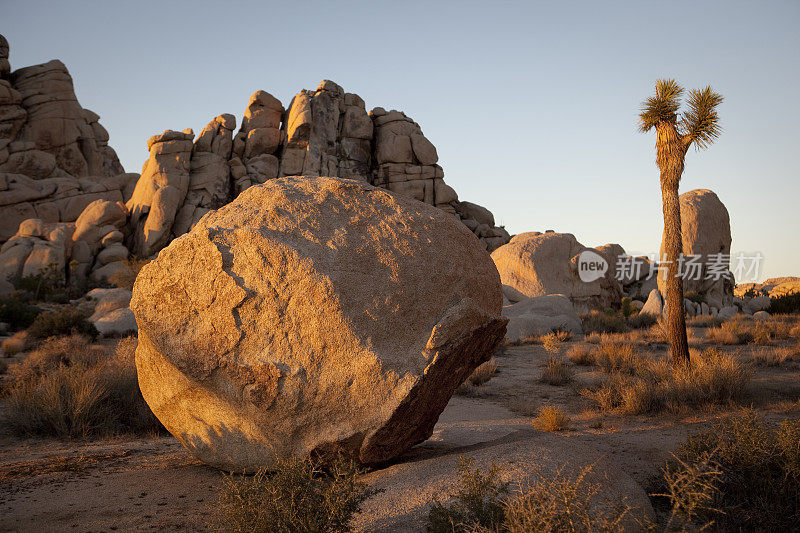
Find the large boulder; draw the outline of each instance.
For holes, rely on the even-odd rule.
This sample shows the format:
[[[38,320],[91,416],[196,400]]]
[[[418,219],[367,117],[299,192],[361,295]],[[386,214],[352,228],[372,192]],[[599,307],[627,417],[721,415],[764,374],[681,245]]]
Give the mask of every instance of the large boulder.
[[[621,289],[606,258],[595,251],[580,244],[572,234],[549,232],[545,233],[529,232],[514,236],[509,243],[492,252],[492,257],[498,269],[503,284],[528,297],[533,297],[554,294],[563,294],[571,300],[577,312],[583,313],[593,309],[603,310],[610,307],[619,307],[621,300]],[[579,273],[581,257],[590,257],[597,261],[606,262],[606,270],[585,281]]]
[[[681,228],[683,253],[686,260],[683,264],[684,271],[683,286],[685,293],[696,293],[704,298],[708,305],[720,308],[731,305],[733,298],[733,277],[729,270],[729,260],[731,245],[731,234],[728,210],[713,191],[698,188],[680,195]],[[666,294],[666,281],[663,274],[658,274],[658,286],[661,294]],[[660,256],[665,257],[664,245],[662,240]]]
[[[235,201],[204,217],[190,233],[171,242],[137,277],[131,304],[140,330],[136,361],[141,391],[158,419],[198,458],[220,468],[247,471],[274,464],[275,455],[321,453],[340,450],[369,465],[387,461],[430,436],[435,423],[453,393],[474,368],[489,358],[504,335],[506,319],[500,317],[502,299],[498,272],[474,235],[451,214],[356,180],[303,176],[277,179],[245,190]]]

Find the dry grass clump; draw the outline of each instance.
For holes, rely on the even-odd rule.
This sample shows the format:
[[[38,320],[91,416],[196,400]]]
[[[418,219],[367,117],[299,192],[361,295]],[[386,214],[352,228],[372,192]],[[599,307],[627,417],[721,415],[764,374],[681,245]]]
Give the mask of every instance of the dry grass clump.
[[[260,470],[253,476],[225,475],[216,509],[216,520],[221,530],[235,532],[292,533],[300,531],[315,532],[345,532],[351,530],[350,523],[355,515],[360,513],[362,503],[379,491],[369,488],[357,479],[361,473],[354,462],[339,457],[327,466],[313,459],[279,458],[273,471]]]
[[[25,331],[20,331],[10,337],[3,340],[1,347],[4,353],[9,356],[22,352],[26,349],[28,342],[29,334]]]
[[[618,313],[610,312],[603,312],[594,310],[582,317],[582,327],[585,334],[596,333],[622,333],[628,331],[628,326],[625,317]]]
[[[538,430],[550,432],[563,431],[569,427],[570,419],[562,409],[554,406],[544,406],[539,411],[538,415],[532,420],[532,425]]]
[[[606,498],[602,486],[590,482],[589,477],[593,469],[591,464],[573,475],[566,474],[566,464],[553,473],[545,473],[537,469],[531,473],[530,480],[521,484],[518,490],[513,493],[509,490],[510,484],[499,480],[498,469],[494,464],[486,474],[473,467],[472,461],[461,458],[461,482],[450,506],[444,506],[437,500],[429,512],[427,530],[431,533],[477,533],[500,532],[516,533],[539,532],[586,532],[591,531],[620,532],[626,529],[627,522],[637,522],[647,526],[633,515],[639,513],[624,502],[613,502]]]
[[[789,361],[794,360],[798,355],[794,349],[790,348],[764,348],[753,354],[753,362],[756,366],[769,367],[778,367]]]
[[[547,365],[543,367],[540,382],[556,386],[563,385],[570,382],[573,376],[573,372],[570,366],[560,357],[551,357],[549,360]]]
[[[147,259],[130,258],[125,261],[125,268],[118,270],[108,278],[109,283],[119,288],[123,288],[131,291],[139,272],[151,260]]]
[[[634,375],[626,375],[616,371],[600,387],[582,390],[582,394],[601,410],[617,410],[624,414],[641,414],[665,411],[679,411],[683,408],[707,405],[727,405],[741,399],[752,376],[751,370],[739,363],[735,356],[724,354],[713,347],[701,353],[691,350],[692,365],[674,368],[665,361],[645,363],[638,367]]]
[[[71,438],[101,437],[125,433],[151,433],[159,430],[161,426],[141,396],[131,353],[131,346],[136,340],[121,340],[117,353],[111,353],[107,348],[92,345],[87,338],[77,335],[58,337],[46,340],[23,361],[12,369],[3,396],[6,405],[5,422],[18,435],[43,435]]]
[[[666,494],[674,509],[676,501],[685,502],[678,507],[696,524],[707,524],[713,521],[713,529],[721,531],[794,531],[800,523],[800,422],[786,420],[776,427],[766,424],[754,411],[746,410],[739,414],[728,417],[716,423],[713,427],[692,435],[676,454],[676,460],[665,468]],[[681,483],[688,484],[694,490],[680,489]],[[679,487],[680,493],[676,497],[674,487]],[[680,527],[685,524],[675,523]]]
[[[595,354],[595,362],[605,373],[622,373],[633,374],[643,365],[643,360],[639,355],[635,353],[634,348],[631,344],[614,342],[601,342]]]
[[[474,386],[479,386],[484,384],[490,380],[495,375],[498,366],[496,360],[493,358],[478,366],[467,379],[468,383]]]
[[[706,341],[720,344],[731,345],[746,344],[750,343],[758,345],[773,345],[778,340],[793,338],[793,324],[782,317],[771,317],[766,320],[758,321],[746,316],[737,316],[716,327],[709,328],[706,333]]]
[[[584,344],[576,344],[571,346],[566,353],[566,357],[575,364],[581,366],[588,366],[594,364],[594,352],[590,347]]]
[[[698,328],[718,327],[722,325],[725,321],[717,317],[714,317],[710,315],[697,315],[699,316],[691,317],[687,318],[686,322],[687,326]]]
[[[636,329],[644,329],[649,328],[656,324],[658,320],[656,316],[646,313],[639,313],[628,317],[627,322],[630,327]]]

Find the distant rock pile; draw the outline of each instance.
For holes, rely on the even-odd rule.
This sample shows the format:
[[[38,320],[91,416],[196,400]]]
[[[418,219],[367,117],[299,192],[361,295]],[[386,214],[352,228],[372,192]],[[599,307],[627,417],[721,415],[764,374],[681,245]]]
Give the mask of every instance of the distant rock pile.
[[[125,174],[114,150],[108,145],[109,135],[100,123],[98,115],[81,107],[75,95],[72,79],[63,63],[57,60],[11,72],[9,60],[9,46],[6,39],[0,35],[0,205],[4,216],[0,218],[0,241],[6,241],[17,232],[20,223],[27,219],[40,219],[45,223],[74,222],[87,205],[97,199],[123,201],[127,199],[138,176],[134,174]]]
[[[0,220],[0,293],[11,290],[20,277],[54,270],[68,283],[101,282],[120,269],[131,254],[150,259],[175,238],[188,232],[204,215],[231,202],[246,188],[282,176],[296,175],[341,177],[361,180],[440,208],[461,220],[490,252],[511,238],[503,227],[497,227],[491,212],[475,204],[460,201],[454,190],[445,183],[435,146],[423,135],[420,126],[401,112],[376,108],[368,113],[362,98],[325,79],[315,91],[302,90],[285,108],[279,100],[263,90],[252,94],[238,132],[233,114],[215,116],[196,138],[192,130],[166,131],[147,140],[149,155],[140,175],[125,173],[96,114],[79,105],[67,67],[57,60],[11,72],[8,41],[0,35],[0,208],[4,212]],[[92,214],[81,214],[97,200],[105,202],[101,210],[117,210],[111,229],[97,217],[97,204]],[[51,241],[44,232],[53,230],[53,224],[72,224],[58,231],[75,236],[75,248],[69,238]],[[38,230],[36,235],[18,231],[26,219]],[[96,226],[91,231],[74,227],[78,221]],[[44,247],[56,250],[42,255]]]
[[[252,470],[273,465],[275,456],[343,451],[365,464],[382,464],[429,437],[439,416],[455,390],[477,366],[490,357],[505,333],[506,320],[500,316],[502,298],[497,271],[479,241],[453,215],[365,183],[346,179],[303,176],[268,180],[265,184],[248,188],[229,204],[204,217],[187,235],[172,242],[142,269],[135,283],[131,305],[140,329],[136,361],[142,394],[166,428],[203,462],[230,470]]]
[[[457,217],[478,237],[489,252],[509,241],[510,235],[502,228],[496,226],[491,212],[475,204],[459,201],[456,192],[445,183],[435,147],[423,134],[419,125],[399,111],[376,108],[367,114],[364,102],[358,95],[346,92],[332,81],[324,80],[315,91],[303,90],[294,97],[285,111],[279,100],[264,91],[256,91],[249,100],[240,130],[234,136],[235,116],[224,114],[212,120],[195,141],[191,129],[180,132],[169,130],[148,140],[150,155],[132,197],[126,204],[131,213],[132,249],[140,256],[150,256],[193,227],[209,211],[230,202],[244,189],[277,177],[296,175],[341,177],[360,180],[435,206]]]

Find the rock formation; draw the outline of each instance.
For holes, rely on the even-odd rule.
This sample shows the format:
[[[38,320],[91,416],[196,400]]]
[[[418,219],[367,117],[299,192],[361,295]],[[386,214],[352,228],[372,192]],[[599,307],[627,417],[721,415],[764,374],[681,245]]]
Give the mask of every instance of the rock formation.
[[[732,239],[728,211],[715,193],[710,190],[698,189],[679,195],[680,204],[683,254],[688,259],[691,255],[697,259],[691,266],[687,259],[683,267],[686,272],[683,281],[684,293],[696,293],[711,307],[723,308],[732,304],[733,294],[733,276],[729,269],[729,258]],[[665,295],[665,281],[659,272],[658,279],[659,290]],[[663,243],[659,255],[664,256]]]
[[[492,257],[499,271],[506,298],[513,303],[521,301],[525,298],[555,294],[561,294],[569,298],[578,313],[584,313],[593,309],[603,310],[619,306],[622,294],[620,285],[614,277],[613,268],[609,268],[600,278],[590,281],[582,281],[579,276],[578,267],[578,258],[581,253],[591,249],[580,244],[572,234],[549,232],[530,232],[516,235],[506,244],[492,252]]]
[[[204,217],[188,234],[167,246],[138,274],[131,304],[140,329],[136,360],[142,394],[161,421],[191,452],[207,463],[227,469],[250,470],[273,464],[275,455],[345,451],[367,465],[386,462],[431,435],[434,424],[456,388],[482,362],[488,359],[504,335],[499,277],[493,264],[476,237],[450,213],[351,179],[303,176],[275,179],[247,189],[231,203]]]
[[[150,154],[135,190],[127,205],[131,213],[131,249],[140,256],[152,256],[174,238],[186,233],[209,211],[229,202],[250,186],[281,176],[301,175],[339,177],[357,179],[435,206],[459,218],[478,236],[484,247],[490,251],[508,242],[509,236],[505,229],[496,226],[491,212],[475,204],[459,201],[456,192],[445,183],[435,147],[423,134],[420,126],[401,112],[375,108],[368,114],[363,101],[358,95],[346,92],[332,81],[324,80],[315,91],[303,90],[294,97],[285,111],[280,101],[265,91],[258,91],[251,96],[239,131],[232,137],[236,119],[231,115],[221,115],[210,122],[192,146],[192,131],[177,132],[169,130],[148,140]]]
[[[504,306],[502,315],[509,318],[505,339],[511,343],[524,341],[532,336],[546,334],[556,330],[563,331],[568,331],[579,334],[583,332],[581,321],[568,297],[558,294],[526,298],[516,304]]]
[[[74,222],[86,206],[95,200],[125,201],[130,194],[138,175],[125,173],[114,151],[108,144],[108,132],[100,125],[98,115],[81,107],[75,95],[72,79],[63,63],[57,60],[12,71],[8,59],[9,48],[7,40],[0,35],[0,207],[4,215],[0,219],[0,243],[17,233],[21,221],[38,218],[46,223]]]

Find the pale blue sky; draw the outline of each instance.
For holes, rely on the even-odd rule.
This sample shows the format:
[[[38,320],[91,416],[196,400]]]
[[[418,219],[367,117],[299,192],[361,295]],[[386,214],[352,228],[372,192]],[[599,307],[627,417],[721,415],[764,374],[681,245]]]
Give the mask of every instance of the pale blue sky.
[[[720,109],[725,132],[708,151],[689,153],[681,191],[707,187],[717,192],[731,214],[734,252],[761,252],[765,258],[761,277],[800,274],[800,156],[800,98],[800,1],[599,2],[171,2],[55,2],[0,0],[0,31],[10,40],[12,69],[59,58],[70,68],[81,105],[99,113],[126,170],[138,172],[147,157],[146,138],[165,129],[202,128],[215,114],[234,113],[239,121],[250,94],[264,88],[287,104],[293,94],[328,78],[363,97],[368,107],[399,108],[415,119],[438,150],[446,179],[463,199],[485,204],[512,233],[549,229],[573,233],[586,246],[618,241],[631,253],[657,253],[662,229],[660,192],[652,136],[636,132],[637,109],[658,77],[672,76],[689,89],[710,84],[727,98]]]

